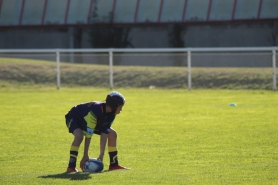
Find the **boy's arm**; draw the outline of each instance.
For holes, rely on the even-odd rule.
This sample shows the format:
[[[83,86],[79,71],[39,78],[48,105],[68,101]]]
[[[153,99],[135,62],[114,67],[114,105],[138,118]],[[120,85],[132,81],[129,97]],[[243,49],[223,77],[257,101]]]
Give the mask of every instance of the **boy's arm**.
[[[108,134],[104,133],[101,133],[100,138],[100,153],[98,159],[101,161],[103,161],[103,158],[104,154],[107,141]]]
[[[82,160],[80,162],[80,168],[83,169],[83,165],[84,166],[86,161],[89,161],[89,154],[88,153],[90,144],[91,138],[85,138],[84,148],[84,152]]]
[[[85,138],[84,151],[84,155],[82,156],[85,156],[89,158],[89,154],[88,153],[90,144],[91,138]]]

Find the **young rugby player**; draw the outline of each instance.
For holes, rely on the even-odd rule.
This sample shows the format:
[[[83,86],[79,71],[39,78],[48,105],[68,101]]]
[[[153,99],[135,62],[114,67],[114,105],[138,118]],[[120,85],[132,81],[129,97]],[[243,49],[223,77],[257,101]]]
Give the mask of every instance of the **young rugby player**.
[[[91,138],[94,133],[100,135],[100,151],[98,159],[101,161],[103,161],[104,154],[107,141],[108,139],[108,150],[110,161],[109,170],[130,169],[119,165],[118,161],[117,152],[117,134],[115,130],[111,126],[114,120],[116,115],[120,113],[125,103],[125,99],[123,95],[118,92],[113,91],[106,96],[106,102],[99,102],[97,101],[80,104],[73,107],[65,116],[66,120],[66,124],[70,133],[74,134],[74,139],[71,145],[70,152],[70,157],[68,165],[67,172],[78,172],[76,165],[77,158],[80,145],[85,136],[84,153],[82,158],[80,162],[80,167],[82,170],[86,161],[89,161],[89,154],[88,154]]]

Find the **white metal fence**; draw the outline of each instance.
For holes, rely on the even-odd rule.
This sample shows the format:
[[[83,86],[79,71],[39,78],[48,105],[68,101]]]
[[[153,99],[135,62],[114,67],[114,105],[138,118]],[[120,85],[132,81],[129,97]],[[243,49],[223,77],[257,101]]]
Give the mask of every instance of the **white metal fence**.
[[[183,88],[187,87],[189,90],[193,88],[212,88],[216,87],[225,88],[246,88],[271,89],[276,90],[277,82],[277,61],[278,47],[259,47],[255,48],[189,48],[171,49],[167,48],[163,49],[64,49],[4,49],[0,50],[0,81],[9,81],[41,83],[56,83],[58,90],[61,86],[70,84],[109,87],[111,88],[128,86],[135,87],[158,87]],[[30,61],[33,65],[25,61]]]

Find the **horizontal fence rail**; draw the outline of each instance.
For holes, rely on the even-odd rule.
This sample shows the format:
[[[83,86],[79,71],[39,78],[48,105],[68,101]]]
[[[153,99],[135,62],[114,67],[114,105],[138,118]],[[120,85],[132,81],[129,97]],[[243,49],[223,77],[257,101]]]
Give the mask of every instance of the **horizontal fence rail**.
[[[49,84],[56,83],[58,89],[63,85],[73,85],[103,87],[109,87],[112,89],[115,87],[143,87],[154,88],[158,87],[167,88],[198,88],[259,89],[269,89],[276,90],[277,84],[277,55],[278,47],[242,47],[238,48],[157,48],[117,49],[113,48],[109,49],[0,49],[0,81]]]

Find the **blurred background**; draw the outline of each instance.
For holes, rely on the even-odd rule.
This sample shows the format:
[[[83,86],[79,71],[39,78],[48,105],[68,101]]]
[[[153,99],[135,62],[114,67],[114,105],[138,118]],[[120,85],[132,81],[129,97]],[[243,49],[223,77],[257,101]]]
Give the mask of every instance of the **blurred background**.
[[[0,0],[0,49],[19,48],[165,48],[188,47],[243,47],[274,46],[278,45],[278,0]]]
[[[278,0],[0,0],[0,80],[8,83],[57,84],[57,87],[69,85],[75,85],[116,88],[121,87],[160,88],[214,88],[237,89],[268,89],[276,90],[277,83],[278,33]]]

